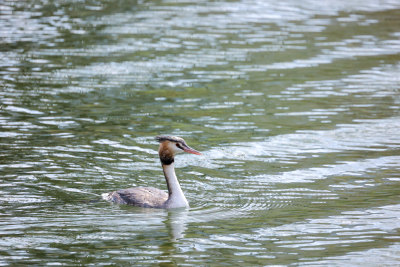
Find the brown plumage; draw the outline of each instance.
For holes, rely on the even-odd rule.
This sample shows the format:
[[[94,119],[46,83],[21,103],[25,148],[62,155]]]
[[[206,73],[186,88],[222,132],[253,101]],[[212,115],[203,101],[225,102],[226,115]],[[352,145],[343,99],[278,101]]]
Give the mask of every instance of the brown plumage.
[[[151,187],[138,187],[134,188],[123,189],[109,193],[108,200],[115,203],[131,205],[143,207],[162,207],[168,199],[168,194],[161,190]]]

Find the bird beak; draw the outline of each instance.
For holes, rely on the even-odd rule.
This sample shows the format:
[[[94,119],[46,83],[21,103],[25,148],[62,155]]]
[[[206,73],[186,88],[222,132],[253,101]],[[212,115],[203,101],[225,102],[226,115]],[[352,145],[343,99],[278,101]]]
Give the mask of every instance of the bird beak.
[[[183,149],[185,152],[197,155],[202,155],[200,152],[187,146],[188,147],[184,147]]]

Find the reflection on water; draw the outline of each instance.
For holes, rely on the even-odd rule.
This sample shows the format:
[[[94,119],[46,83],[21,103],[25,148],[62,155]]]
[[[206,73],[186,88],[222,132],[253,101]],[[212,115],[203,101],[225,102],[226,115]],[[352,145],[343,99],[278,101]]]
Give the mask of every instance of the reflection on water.
[[[169,211],[168,212],[168,220],[165,221],[166,225],[166,227],[170,230],[171,240],[172,241],[176,241],[180,239],[184,238],[187,227],[186,227],[188,215],[188,210],[186,209],[173,209]]]
[[[76,265],[228,264],[259,265],[360,265],[365,263],[391,265],[398,264],[400,137],[399,91],[400,5],[397,1],[305,1],[202,1],[194,3],[182,1],[104,1],[93,2],[9,1],[0,4],[0,85],[0,166],[2,177],[0,184],[0,265],[53,264]],[[154,210],[114,205],[101,201],[100,194],[111,190],[142,185],[166,189],[154,139],[157,134],[172,134],[181,136],[204,154],[200,158],[182,154],[176,158],[177,175],[192,207],[188,210]]]

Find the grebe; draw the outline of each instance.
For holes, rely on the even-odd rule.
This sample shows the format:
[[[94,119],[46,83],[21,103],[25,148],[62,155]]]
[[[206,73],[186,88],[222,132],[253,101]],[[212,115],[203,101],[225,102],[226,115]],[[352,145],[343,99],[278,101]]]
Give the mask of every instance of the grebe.
[[[158,151],[168,189],[168,194],[161,190],[151,187],[141,187],[125,189],[120,190],[109,193],[102,194],[103,199],[120,204],[125,204],[149,208],[174,208],[189,207],[188,201],[186,199],[175,174],[174,165],[174,156],[179,153],[184,152],[201,155],[201,153],[189,147],[182,138],[173,136],[157,136],[156,140],[160,143]]]

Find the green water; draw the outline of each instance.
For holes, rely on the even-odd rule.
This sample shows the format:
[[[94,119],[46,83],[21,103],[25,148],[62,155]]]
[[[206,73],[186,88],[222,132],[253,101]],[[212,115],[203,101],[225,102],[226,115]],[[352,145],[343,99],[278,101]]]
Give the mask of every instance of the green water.
[[[231,1],[7,1],[0,3],[0,266],[47,265],[83,266],[189,265],[212,266],[289,266],[394,266],[400,263],[400,106],[400,3],[396,1],[278,1]],[[157,154],[158,145],[153,137],[161,133],[182,136],[190,146],[202,152],[204,156],[182,155],[176,158],[177,175],[191,207],[186,210],[156,210],[114,205],[101,200],[101,193],[134,186],[151,186],[167,190]]]

